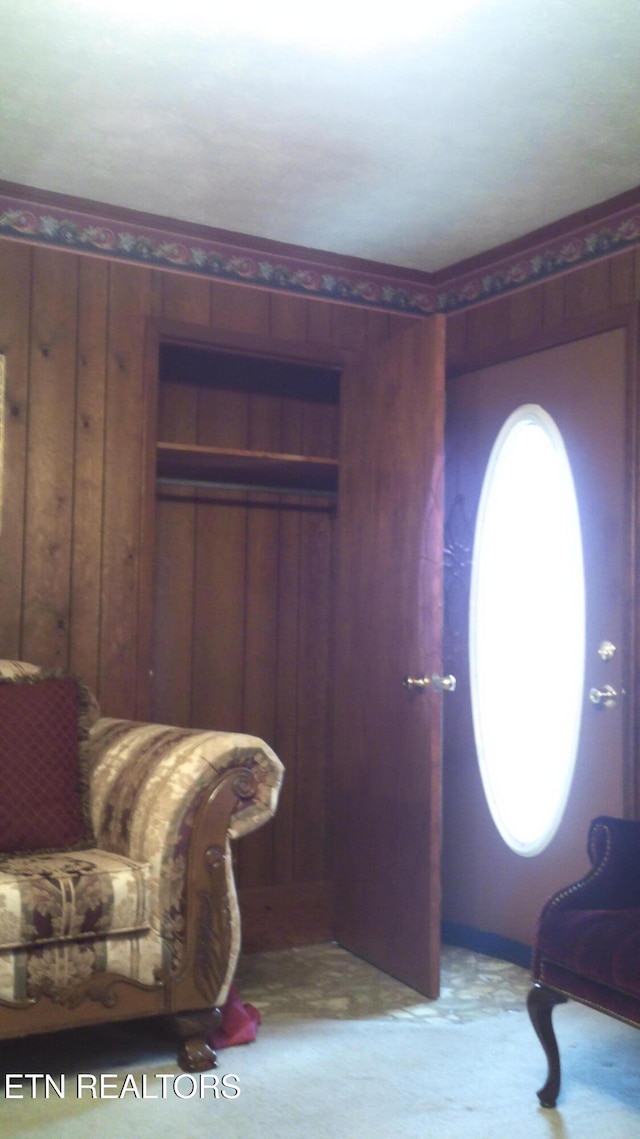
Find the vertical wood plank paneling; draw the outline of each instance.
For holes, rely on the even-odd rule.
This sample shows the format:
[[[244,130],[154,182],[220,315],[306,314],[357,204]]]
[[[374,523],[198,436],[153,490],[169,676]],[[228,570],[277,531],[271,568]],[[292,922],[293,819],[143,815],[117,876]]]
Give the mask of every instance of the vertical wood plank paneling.
[[[276,339],[304,341],[308,338],[309,310],[309,303],[306,299],[297,297],[277,294],[270,294],[270,328],[271,336]]]
[[[144,370],[144,330],[146,317],[152,307],[152,289],[155,279],[149,271],[113,263],[110,276],[107,382],[104,520],[104,551],[102,571],[103,602],[101,620],[100,665],[100,700],[106,714],[134,718],[137,704],[137,678],[138,578],[142,517],[141,489],[145,477],[143,380]]]
[[[589,318],[599,319],[612,311],[620,309],[633,302],[636,276],[634,253],[630,251],[618,256],[584,266],[573,271],[452,315],[447,318],[447,364],[449,372],[472,370],[498,358],[506,358],[511,344],[535,352],[538,340],[541,347],[547,346],[555,334],[564,335],[564,329],[572,323],[588,328]]]
[[[453,314],[447,318],[447,339],[446,344],[447,372],[456,371],[463,368],[466,356],[467,344],[467,314],[466,309]]]
[[[509,338],[510,332],[510,316],[509,309],[512,298],[507,295],[469,310],[468,314],[467,341],[468,350],[471,354],[488,355],[492,353],[500,343]]]
[[[324,879],[329,873],[328,842],[328,790],[330,763],[329,717],[330,659],[332,624],[332,553],[333,519],[328,513],[319,513],[317,499],[308,513],[302,512],[300,524],[300,578],[302,594],[299,612],[297,746],[299,758],[295,791],[294,876],[300,882]]]
[[[332,315],[331,338],[333,344],[338,347],[355,351],[362,351],[367,343],[367,314],[365,310],[353,308],[349,306],[333,305],[331,311]]]
[[[294,849],[294,876],[300,881],[323,879],[329,874],[328,826],[329,788],[331,752],[329,729],[331,682],[333,617],[333,546],[335,518],[330,500],[313,500],[301,514],[299,546],[301,595],[299,608],[298,661],[297,751],[300,758],[296,786]],[[315,405],[307,404],[303,409],[301,451],[312,454],[335,454],[337,408],[332,404]]]
[[[406,327],[408,318],[258,289],[202,280],[0,242],[0,348],[8,353],[4,527],[0,539],[0,649],[2,654],[70,664],[98,686],[105,713],[134,714],[136,642],[143,625],[136,586],[140,553],[144,329],[146,315],[156,313],[201,326],[341,347],[356,353]],[[326,874],[326,813],[329,808],[326,726],[330,684],[330,591],[333,522],[317,500],[260,498],[254,507],[240,494],[183,491],[159,496],[157,522],[159,548],[172,548],[171,565],[160,558],[156,609],[174,608],[154,652],[168,670],[155,695],[154,718],[232,729],[243,725],[274,742],[288,769],[276,822],[240,851],[243,885],[267,883],[302,887]],[[630,252],[449,317],[449,364],[473,366],[477,357],[557,329],[570,319],[584,319],[628,302],[640,280],[640,254]],[[260,396],[167,382],[159,409],[159,431],[166,439],[196,437],[203,442],[336,454],[336,408]],[[28,482],[25,495],[28,414],[30,410]],[[193,629],[204,632],[192,645]]]
[[[276,722],[277,678],[275,666],[278,658],[278,625],[277,612],[279,569],[279,499],[276,495],[249,494],[248,499],[246,540],[243,721],[246,731],[268,740],[275,738]],[[278,450],[280,446],[282,401],[280,397],[252,394],[249,401],[248,448],[259,450]],[[250,835],[239,851],[239,882],[244,886],[267,884],[273,880],[273,827],[268,827]]]
[[[152,628],[152,644],[151,715],[154,720],[184,726],[191,725],[192,703],[192,642],[194,614],[196,495],[190,488],[160,488],[156,496],[153,623]],[[197,391],[182,378],[165,376],[158,391],[157,438],[166,441],[197,442],[198,425]],[[210,285],[205,281],[166,273],[162,282],[162,315],[168,319],[207,325],[210,313]]]
[[[634,253],[630,251],[626,253],[611,259],[609,268],[610,280],[610,303],[612,307],[622,306],[633,303],[634,298],[635,276]]]
[[[578,271],[568,274],[565,280],[565,311],[568,319],[580,319],[606,311],[610,304],[610,261],[605,259],[582,268]]]
[[[39,248],[34,254],[29,409],[24,587],[24,618],[22,648],[26,659],[47,666],[67,667],[69,655],[70,593],[73,502],[73,466],[75,415],[78,258]]]
[[[162,315],[169,319],[184,321],[195,324],[208,325],[211,309],[211,286],[209,281],[167,273],[162,276]]]
[[[102,526],[104,467],[104,436],[106,381],[106,344],[108,309],[108,263],[97,259],[80,259],[78,285],[78,367],[75,448],[75,470],[70,629],[70,665],[94,691],[98,683],[101,598],[99,568],[102,556]]]
[[[233,731],[242,730],[243,716],[246,530],[246,510],[243,496],[224,491],[205,500],[204,492],[198,503],[195,576],[194,581],[194,629],[197,633],[193,641],[192,724],[198,727]]]
[[[6,380],[4,426],[5,454],[4,459],[2,520],[0,534],[0,657],[11,659],[21,656],[21,632],[23,608],[23,570],[28,402],[29,333],[32,250],[18,243],[0,242],[0,351],[6,355]]]
[[[564,322],[566,316],[565,307],[565,277],[559,276],[545,283],[543,293],[543,327],[546,333],[557,328]]]
[[[509,331],[510,339],[515,341],[540,335],[543,322],[543,289],[538,286],[530,289],[517,291],[509,297]]]
[[[306,402],[302,406],[303,439],[301,444],[303,453],[325,458],[338,458],[339,452],[339,423],[338,406],[332,402]]]
[[[285,766],[286,774],[274,827],[274,881],[280,885],[294,882],[294,848],[296,792],[298,773],[298,754],[299,634],[300,608],[303,603],[300,560],[301,514],[297,497],[283,501],[279,516],[279,564],[277,610],[277,653],[276,666],[277,682],[274,745]],[[302,401],[286,400],[282,409],[280,446],[285,453],[302,453]]]
[[[368,346],[373,345],[379,341],[388,339],[391,334],[391,323],[389,314],[372,310],[365,310],[366,324],[366,342]]]
[[[320,301],[316,302],[310,301],[308,312],[308,339],[310,343],[331,344],[331,329],[333,304]]]
[[[156,498],[154,612],[152,654],[151,721],[187,727],[191,726],[192,704],[192,640],[194,597],[195,498],[187,491],[167,489],[159,491]]]
[[[191,721],[192,662],[192,642],[194,595],[195,524],[196,498],[191,488],[159,488],[156,494],[154,608],[152,656],[151,713],[154,721],[189,726]],[[188,384],[164,383],[160,386],[158,417],[158,437],[167,441],[195,442],[197,438],[197,394]]]
[[[214,280],[211,284],[211,307],[210,322],[212,327],[264,336],[269,334],[270,301],[268,292],[250,287],[229,285]]]
[[[243,692],[247,513],[244,493],[202,491],[197,498],[194,591],[192,721],[195,726],[241,731],[243,720]],[[238,392],[226,393],[209,386],[198,389],[198,442],[204,445],[247,447],[249,427],[249,405],[246,393]]]

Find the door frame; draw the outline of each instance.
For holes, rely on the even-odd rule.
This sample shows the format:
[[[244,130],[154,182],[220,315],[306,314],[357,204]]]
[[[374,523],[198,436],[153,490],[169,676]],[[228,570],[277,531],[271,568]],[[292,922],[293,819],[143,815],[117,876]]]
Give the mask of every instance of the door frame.
[[[637,530],[640,520],[640,397],[638,391],[640,372],[640,303],[624,305],[589,317],[565,320],[557,326],[487,348],[480,348],[477,353],[465,357],[463,361],[447,368],[445,382],[458,376],[610,331],[621,330],[625,335],[626,415],[625,463],[628,475],[625,490],[625,511],[630,530],[624,604],[628,622],[629,634],[623,666],[623,674],[627,680],[623,714],[623,768],[625,817],[640,818],[640,762],[635,759],[640,747],[640,725],[635,711],[640,707],[640,586],[640,540]]]

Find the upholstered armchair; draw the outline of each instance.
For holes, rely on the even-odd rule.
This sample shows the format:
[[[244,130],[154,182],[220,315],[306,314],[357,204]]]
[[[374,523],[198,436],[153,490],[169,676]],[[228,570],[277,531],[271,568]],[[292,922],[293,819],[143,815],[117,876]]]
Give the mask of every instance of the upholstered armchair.
[[[559,1093],[561,1076],[559,1052],[552,1021],[553,1007],[571,998],[640,1028],[640,822],[603,816],[593,820],[589,829],[588,850],[592,868],[584,878],[558,892],[547,901],[540,915],[534,947],[533,970],[534,986],[528,996],[528,1008],[532,1023],[546,1054],[548,1066],[547,1080],[537,1095],[543,1107],[554,1107]]]
[[[101,717],[94,698],[75,677],[48,673],[29,664],[0,661],[0,1038],[23,1036],[94,1023],[160,1015],[168,1017],[179,1041],[178,1063],[188,1072],[216,1066],[211,1041],[232,981],[240,947],[240,926],[230,842],[266,823],[275,811],[284,768],[272,750],[261,740],[245,734],[184,729]]]

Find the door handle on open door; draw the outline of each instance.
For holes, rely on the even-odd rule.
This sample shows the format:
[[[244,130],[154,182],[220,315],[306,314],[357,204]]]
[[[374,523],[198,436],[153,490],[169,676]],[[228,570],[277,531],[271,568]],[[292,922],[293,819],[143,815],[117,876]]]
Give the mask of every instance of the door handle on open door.
[[[450,674],[442,676],[438,674],[434,674],[430,677],[423,677],[419,678],[405,677],[403,680],[403,684],[409,691],[422,692],[429,687],[435,692],[454,692],[456,688],[456,677]]]

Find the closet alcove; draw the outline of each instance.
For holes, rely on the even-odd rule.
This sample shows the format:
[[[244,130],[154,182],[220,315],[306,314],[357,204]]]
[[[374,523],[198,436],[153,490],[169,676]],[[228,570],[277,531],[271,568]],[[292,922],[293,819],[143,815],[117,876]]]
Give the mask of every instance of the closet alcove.
[[[328,805],[330,772],[332,604],[338,465],[338,409],[340,378],[338,368],[190,345],[167,343],[160,345],[157,391],[155,537],[151,695],[151,719],[170,724],[242,731],[267,739],[286,764],[286,780],[275,821],[237,846],[236,878],[243,915],[245,949],[278,947],[295,942],[326,940],[331,936]]]

